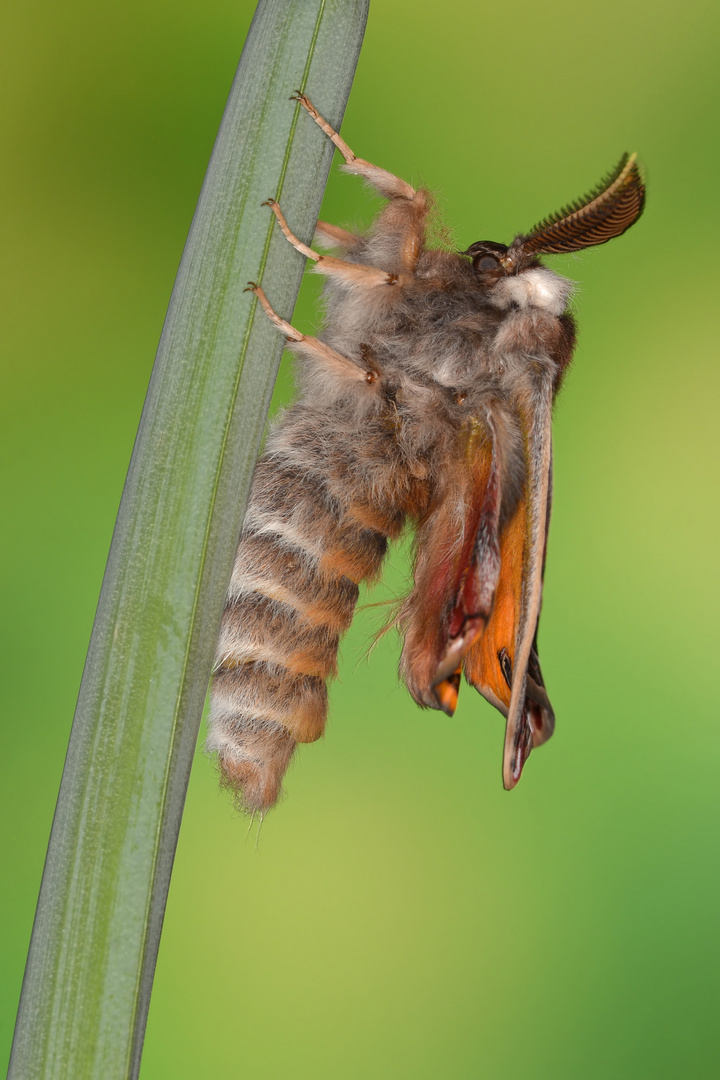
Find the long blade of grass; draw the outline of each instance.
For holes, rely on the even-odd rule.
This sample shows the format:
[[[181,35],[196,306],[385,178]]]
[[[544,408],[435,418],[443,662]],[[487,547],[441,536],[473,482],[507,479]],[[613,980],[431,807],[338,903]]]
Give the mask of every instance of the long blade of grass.
[[[244,287],[248,280],[262,281],[281,315],[290,317],[306,261],[283,240],[262,200],[278,197],[299,236],[310,242],[332,158],[332,147],[314,123],[288,98],[297,89],[305,90],[334,125],[341,125],[367,17],[368,0],[262,0],[258,7],[230,95],[175,284],[123,494],[92,635],[55,814],[21,998],[9,1074],[15,1080],[137,1077],[160,933],[179,827],[226,587],[283,342]]]

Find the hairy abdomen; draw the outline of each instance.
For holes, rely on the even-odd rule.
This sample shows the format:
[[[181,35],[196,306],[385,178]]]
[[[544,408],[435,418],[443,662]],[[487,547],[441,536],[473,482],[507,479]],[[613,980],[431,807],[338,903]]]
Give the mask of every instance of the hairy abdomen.
[[[400,523],[392,520],[370,527],[330,474],[324,479],[294,454],[291,465],[268,454],[258,463],[222,621],[212,699],[207,748],[218,753],[221,770],[245,809],[262,811],[274,805],[280,793],[282,779],[297,743],[314,741],[323,734],[327,712],[327,678],[335,673],[339,640],[351,621],[358,595],[358,582],[378,574],[385,553],[388,534],[396,534]]]

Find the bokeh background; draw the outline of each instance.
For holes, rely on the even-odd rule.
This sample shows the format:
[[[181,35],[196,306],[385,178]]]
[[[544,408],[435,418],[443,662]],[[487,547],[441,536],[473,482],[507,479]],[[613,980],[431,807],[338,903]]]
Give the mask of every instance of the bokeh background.
[[[610,246],[554,262],[579,283],[580,346],[556,414],[555,500],[541,636],[542,663],[559,722],[553,742],[533,756],[515,793],[501,787],[502,718],[466,687],[456,718],[417,710],[395,678],[399,643],[390,635],[365,659],[382,608],[362,611],[344,645],[327,737],[300,752],[287,780],[287,798],[254,835],[218,789],[213,765],[198,750],[177,855],[147,1032],[142,1077],[507,1078],[707,1077],[718,1072],[718,603],[718,136],[720,8],[710,0],[606,0],[605,4],[375,0],[342,134],[358,153],[434,190],[459,246],[487,236],[502,241],[593,186],[625,150],[639,150],[649,178],[649,206],[639,226]],[[46,845],[83,662],[122,484],[174,275],[254,4],[241,1],[130,0],[124,4],[6,0],[0,13],[2,169],[2,646],[0,1053],[7,1058]],[[367,225],[377,202],[334,167],[322,215],[340,224]],[[374,601],[402,592],[408,568],[399,550]],[[312,330],[317,280],[305,285],[294,321]],[[281,376],[276,405],[290,393],[289,365]]]

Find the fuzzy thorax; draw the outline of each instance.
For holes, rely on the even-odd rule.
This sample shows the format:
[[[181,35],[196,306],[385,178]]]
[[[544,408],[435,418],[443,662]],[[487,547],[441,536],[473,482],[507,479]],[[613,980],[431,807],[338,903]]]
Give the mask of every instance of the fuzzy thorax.
[[[534,267],[519,274],[502,278],[488,294],[489,302],[501,310],[506,310],[514,305],[522,309],[537,308],[558,317],[564,313],[573,289],[572,283],[567,279],[544,267]]]

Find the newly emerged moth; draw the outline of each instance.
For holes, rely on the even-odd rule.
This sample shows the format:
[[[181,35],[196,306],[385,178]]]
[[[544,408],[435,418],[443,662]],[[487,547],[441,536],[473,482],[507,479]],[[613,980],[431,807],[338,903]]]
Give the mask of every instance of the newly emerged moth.
[[[503,770],[505,788],[514,787],[531,750],[551,737],[555,722],[538,661],[537,636],[551,495],[551,406],[572,356],[576,329],[567,308],[572,283],[540,264],[539,254],[575,251],[605,242],[629,229],[642,212],[645,192],[635,156],[626,156],[594,192],[515,238],[510,245],[480,240],[461,253],[426,248],[424,234],[431,196],[355,155],[300,93],[297,100],[343,154],[346,171],[359,175],[389,200],[367,235],[359,236],[320,222],[317,237],[345,257],[321,256],[294,236],[275,200],[268,202],[289,242],[326,275],[327,326],[321,338],[303,336],[276,314],[259,285],[249,285],[300,361],[300,395],[271,433],[256,471],[223,618],[213,686],[208,748],[217,752],[224,776],[247,809],[263,811],[275,803],[296,743],[315,741],[324,731],[327,708],[326,681],[335,671],[339,638],[351,622],[360,582],[378,576],[389,540],[397,537],[409,519],[416,531],[414,585],[398,616],[404,642],[399,670],[417,704],[454,714],[462,675],[507,718]]]

